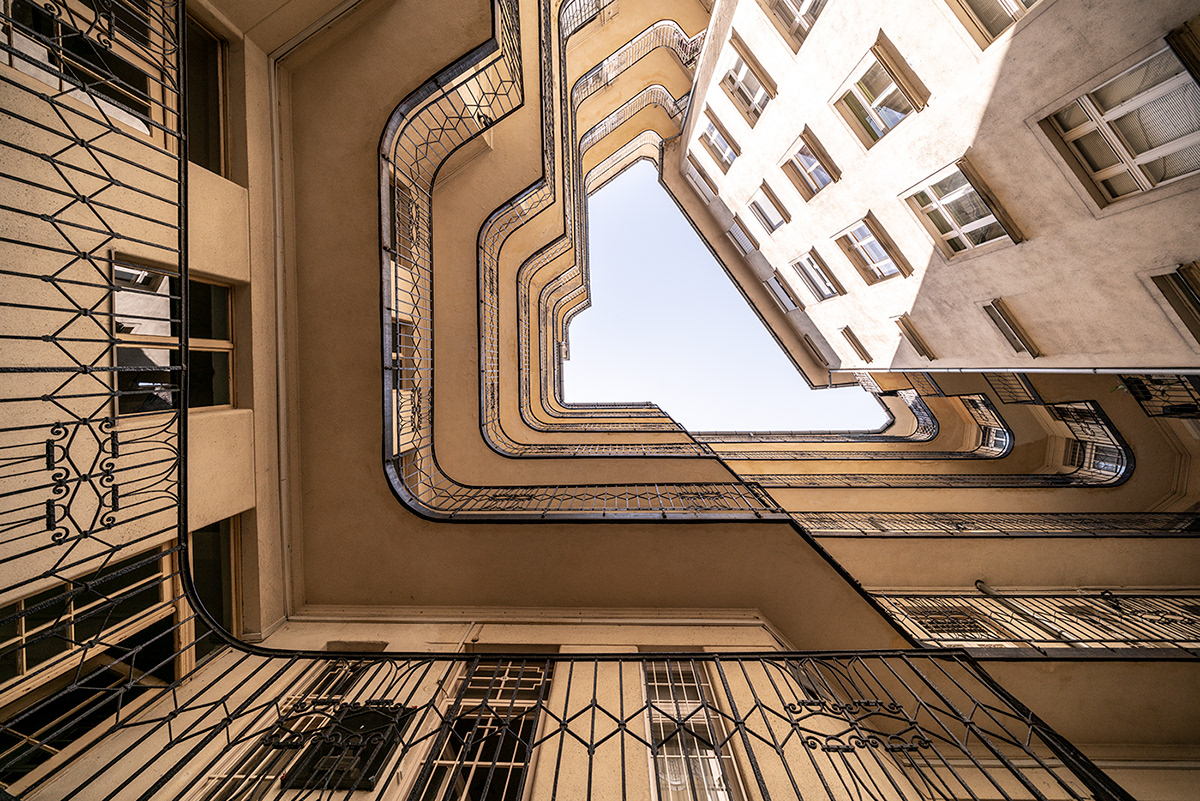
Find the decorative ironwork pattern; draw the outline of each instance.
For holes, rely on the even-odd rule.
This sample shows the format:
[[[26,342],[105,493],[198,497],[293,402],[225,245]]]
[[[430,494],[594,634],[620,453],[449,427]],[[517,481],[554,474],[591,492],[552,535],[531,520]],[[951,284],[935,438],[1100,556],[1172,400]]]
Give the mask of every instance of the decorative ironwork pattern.
[[[1200,376],[1190,375],[1126,375],[1120,377],[1123,387],[1136,399],[1149,417],[1200,418]]]
[[[314,655],[270,658],[231,650],[215,658],[186,683],[145,691],[140,709],[103,724],[101,737],[56,764],[54,791],[57,798],[104,800],[132,797],[230,798],[306,787],[322,797],[379,796],[399,786],[412,798],[441,797],[453,785],[475,787],[476,797],[520,798],[530,785],[554,797],[591,797],[593,780],[626,797],[647,797],[653,780],[693,798],[770,798],[953,799],[996,795],[1009,798],[1130,799],[1120,787],[1004,690],[962,652],[657,656],[399,656],[336,661]],[[737,762],[752,768],[739,774]]]
[[[1025,375],[1018,373],[983,373],[985,378],[1002,403],[1011,404],[1041,404],[1041,400],[1029,379]]]
[[[1032,648],[1044,653],[1053,649],[1100,649],[1125,653],[1130,649],[1160,649],[1200,656],[1200,595],[1115,593],[1108,591],[1052,594],[1017,592],[996,596],[976,594],[883,593],[873,595],[884,607],[915,639],[930,647],[1011,648]]]
[[[926,537],[959,536],[1052,536],[1056,537],[1167,536],[1195,537],[1200,532],[1200,514],[1132,513],[1010,513],[980,512],[958,513],[928,512],[912,513],[890,512],[864,513],[794,512],[791,518],[810,534],[816,536],[903,536]]]

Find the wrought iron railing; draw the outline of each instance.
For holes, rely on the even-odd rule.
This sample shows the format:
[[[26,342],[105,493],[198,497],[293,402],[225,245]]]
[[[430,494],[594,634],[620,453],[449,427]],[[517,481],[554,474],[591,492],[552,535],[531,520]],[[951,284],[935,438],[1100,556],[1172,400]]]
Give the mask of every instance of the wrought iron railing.
[[[1060,593],[1024,592],[991,591],[991,595],[976,592],[944,593],[891,592],[874,594],[874,598],[918,641],[932,647],[953,647],[999,649],[1032,649],[1044,653],[1051,651],[1101,651],[1132,656],[1145,649],[1164,650],[1182,656],[1200,656],[1200,594],[1157,593],[1149,594],[1092,590]]]
[[[793,512],[791,518],[811,535],[821,537],[866,536],[878,537],[1011,536],[1092,537],[1197,536],[1200,532],[1200,514],[1168,513],[1117,513],[923,512],[805,512]]]
[[[1120,377],[1124,389],[1136,399],[1146,414],[1153,417],[1200,418],[1200,375],[1125,375]]]
[[[985,378],[1002,403],[1011,404],[1041,404],[1041,399],[1029,380],[1025,375],[1018,373],[983,373]]]
[[[339,659],[320,654],[266,655],[229,649],[182,681],[143,687],[135,702],[110,693],[106,703],[123,714],[103,720],[74,750],[55,756],[49,773],[31,770],[20,783],[22,793],[66,799],[288,797],[363,798],[528,797],[657,797],[716,801],[751,798],[824,798],[952,799],[990,797],[1021,799],[1130,799],[1117,784],[1007,692],[963,652],[710,655],[368,655]],[[0,774],[12,777],[35,744],[7,753]]]

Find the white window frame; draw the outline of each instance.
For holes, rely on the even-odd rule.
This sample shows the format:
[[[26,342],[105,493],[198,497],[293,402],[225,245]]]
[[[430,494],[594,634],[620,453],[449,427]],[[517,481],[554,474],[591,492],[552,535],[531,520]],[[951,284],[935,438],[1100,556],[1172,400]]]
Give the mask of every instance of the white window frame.
[[[802,44],[828,0],[770,0],[768,10],[779,23],[778,27],[794,42],[797,47]]]
[[[833,177],[826,166],[807,143],[802,143],[790,160],[794,166],[798,175],[802,178],[809,188],[811,195],[815,195],[834,181]],[[801,157],[803,153],[814,162],[811,167],[805,165]],[[818,171],[823,172],[828,180],[822,183],[815,177]]]
[[[731,143],[718,123],[712,117],[708,115],[706,127],[701,136],[702,141],[704,142],[722,170],[727,172],[739,155],[738,149]]]
[[[848,244],[858,255],[868,270],[875,275],[876,280],[883,280],[903,274],[884,244],[878,239],[864,220],[857,223],[847,231],[844,237]],[[876,261],[868,249],[870,244],[874,244],[886,254],[882,260]],[[865,235],[859,233],[861,230]]]
[[[983,195],[979,193],[968,177],[954,164],[933,175],[906,198],[909,203],[919,214],[924,225],[947,256],[952,256],[1004,240],[1011,241],[1003,224],[997,219],[994,210]],[[949,203],[973,194],[988,211],[986,216],[960,224],[948,208]],[[993,224],[999,227],[1001,233],[978,244],[973,243],[967,234]],[[956,174],[962,177],[963,185],[939,197],[933,186]],[[950,230],[944,234],[932,218],[933,213],[939,214]],[[924,204],[918,197],[922,193],[929,202]],[[954,244],[956,239],[961,246],[956,248]]]
[[[765,182],[752,198],[749,205],[753,214],[768,234],[772,234],[790,220],[790,216]]]
[[[1156,183],[1144,169],[1142,165],[1200,143],[1200,131],[1188,134],[1140,154],[1136,154],[1126,146],[1110,123],[1157,99],[1196,82],[1180,61],[1178,73],[1132,97],[1107,111],[1102,111],[1092,97],[1098,91],[1165,53],[1178,60],[1170,48],[1163,48],[1059,109],[1047,118],[1051,127],[1068,147],[1079,168],[1087,175],[1106,203],[1115,202],[1200,173],[1196,170]],[[1093,171],[1075,142],[1092,132],[1097,132],[1117,157],[1117,162],[1109,167]],[[1138,187],[1134,191],[1115,196],[1103,183],[1123,173],[1129,175]],[[1087,117],[1086,121],[1070,129],[1064,129],[1057,116],[1077,104]]]
[[[751,65],[734,49],[734,59],[723,80],[725,87],[738,106],[749,117],[752,124],[760,118],[766,106],[771,99],[771,95],[762,79]]]
[[[771,276],[764,283],[781,309],[786,313],[803,307],[797,299],[794,292],[778,271]]]

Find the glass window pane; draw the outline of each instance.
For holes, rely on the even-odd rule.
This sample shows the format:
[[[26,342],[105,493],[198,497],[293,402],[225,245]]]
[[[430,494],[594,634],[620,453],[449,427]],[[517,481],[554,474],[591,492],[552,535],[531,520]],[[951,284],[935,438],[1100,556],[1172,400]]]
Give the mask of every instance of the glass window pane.
[[[1092,131],[1074,140],[1073,144],[1091,170],[1098,171],[1117,164],[1119,159],[1111,147],[1098,131]]]
[[[892,78],[878,62],[874,62],[857,84],[862,91],[867,100],[873,102],[892,85]]]
[[[951,231],[952,227],[943,215],[940,210],[935,208],[929,210],[926,214],[939,232],[945,234]]]
[[[229,313],[229,287],[189,280],[189,334],[191,338],[204,339],[231,340]]]
[[[173,301],[172,288],[178,283],[165,275],[146,268],[129,265],[113,264],[113,282],[117,289],[113,296],[114,310],[114,332],[121,337],[169,337],[173,335],[172,312]]]
[[[194,349],[189,351],[189,388],[188,407],[192,408],[219,405],[227,405],[231,403],[231,354],[227,351],[203,351]]]
[[[914,110],[905,96],[898,90],[894,89],[875,103],[875,108],[886,125],[890,128],[894,126]]]
[[[1076,101],[1053,115],[1055,120],[1064,132],[1068,132],[1085,123],[1090,119],[1078,101]]]
[[[191,557],[196,589],[203,607],[229,632],[233,628],[233,605],[232,545],[229,520],[224,520],[191,533]],[[201,639],[201,634],[208,632],[208,626],[198,616],[195,620],[197,639],[197,659],[201,659],[224,644],[212,635]]]
[[[1091,96],[1101,110],[1106,111],[1163,82],[1169,78],[1183,71],[1183,66],[1169,50],[1164,50],[1145,62],[1124,73],[1093,92]]]
[[[178,352],[170,349],[146,347],[122,347],[117,349],[117,365],[120,369],[117,374],[118,410],[120,414],[169,410],[173,408],[178,381],[168,367],[178,364]]]
[[[952,174],[935,183],[931,187],[932,191],[937,197],[942,198],[968,185],[968,182],[961,172],[955,170]]]
[[[852,115],[859,123],[872,142],[878,141],[885,132],[868,112],[858,99],[853,93],[847,93],[843,98],[843,102]]]
[[[186,29],[186,48],[188,155],[189,161],[218,174],[222,174],[222,122],[220,70],[221,42],[189,17]]]
[[[1008,28],[1015,20],[1011,12],[998,0],[966,0],[966,4],[974,16],[990,37],[994,38]]]
[[[1158,183],[1200,171],[1200,143],[1191,146],[1146,163],[1141,166],[1154,183]]]
[[[1004,229],[1000,226],[998,222],[993,222],[967,232],[965,232],[965,236],[970,240],[973,245],[977,246],[996,239],[1006,236]]]
[[[961,226],[991,216],[990,210],[977,193],[972,190],[946,202],[944,207],[951,217]]]
[[[888,259],[886,252],[876,241],[867,241],[861,244],[861,249],[866,256],[868,261],[872,263],[882,262]]]
[[[965,250],[966,246],[962,239],[956,236],[957,237],[952,237],[946,240],[949,246],[953,252],[957,253]]]
[[[1130,150],[1136,155],[1169,143],[1200,130],[1200,86],[1191,82],[1176,90],[1142,105],[1135,110],[1118,118],[1110,123]]]
[[[1101,181],[1102,186],[1106,189],[1111,198],[1115,199],[1130,194],[1140,191],[1140,188],[1133,176],[1127,172],[1123,172],[1106,180]]]

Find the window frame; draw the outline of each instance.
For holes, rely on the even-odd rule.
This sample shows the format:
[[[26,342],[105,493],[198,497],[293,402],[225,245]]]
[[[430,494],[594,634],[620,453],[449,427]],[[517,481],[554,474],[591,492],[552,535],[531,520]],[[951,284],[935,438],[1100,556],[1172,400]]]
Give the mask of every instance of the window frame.
[[[913,349],[920,356],[930,361],[935,361],[937,357],[917,329],[908,313],[904,313],[893,319],[901,333],[902,337]]]
[[[1110,123],[1193,83],[1200,94],[1200,84],[1173,48],[1164,46],[1061,106],[1040,120],[1039,125],[1083,184],[1088,193],[1101,208],[1118,202],[1132,199],[1173,183],[1200,175],[1200,169],[1157,182],[1143,169],[1141,165],[1200,144],[1200,131],[1190,133],[1136,155]],[[1180,65],[1181,71],[1121,102],[1104,112],[1092,97],[1095,93],[1165,53],[1169,53]],[[1092,133],[1097,134],[1116,159],[1115,163],[1097,170],[1092,169],[1077,142]],[[1104,183],[1121,175],[1127,175],[1137,188],[1118,196]],[[1067,130],[1059,116],[1075,107],[1084,115],[1084,121]]]
[[[145,23],[146,50],[163,49],[164,37],[155,25],[153,13],[143,13],[129,5],[118,6],[111,30],[87,3],[76,0],[59,0],[62,14],[52,15],[35,0],[18,0],[46,18],[45,22],[54,27],[51,33],[19,30],[11,22],[3,27],[0,37],[13,51],[0,53],[0,69],[7,69],[62,93],[56,100],[66,97],[100,117],[102,124],[119,124],[124,130],[169,147],[172,140],[164,131],[166,83],[160,67],[138,50],[142,45],[131,39],[128,13]],[[145,77],[145,90],[132,86],[101,61],[111,57]],[[63,43],[78,41],[90,43],[95,61],[85,52],[72,52]],[[134,106],[145,106],[144,112]],[[116,82],[106,79],[111,74]]]
[[[829,0],[759,0],[760,7],[793,52],[797,52],[811,33],[813,27]],[[778,9],[780,5],[787,6],[792,20],[788,22],[780,16]]]
[[[688,152],[686,160],[686,167],[684,173],[693,190],[707,205],[718,197],[719,193],[716,186],[693,155]]]
[[[983,183],[977,172],[964,158],[936,172],[916,187],[906,190],[903,199],[920,221],[935,243],[942,255],[949,259],[965,255],[980,249],[1004,244],[1006,238],[1011,245],[1024,241],[1024,236],[1008,214],[1001,208],[993,193]],[[972,192],[990,213],[961,225],[946,205]],[[1002,233],[975,245],[967,234],[992,224],[998,225]],[[956,174],[962,175],[964,184],[940,197],[933,186]],[[943,232],[931,216],[938,213],[950,231]],[[923,204],[918,195],[923,195],[930,201]],[[954,249],[954,239],[963,247]]]
[[[930,93],[882,31],[869,52],[859,63],[851,76],[836,93],[832,104],[853,131],[865,148],[869,150],[903,122],[923,110],[928,103]],[[879,112],[883,100],[891,96],[893,92],[898,93],[911,107],[899,120],[889,124]],[[891,81],[872,101],[862,86],[867,74],[878,65]],[[867,119],[860,119],[849,102],[850,97],[862,109]]]
[[[1042,0],[1034,0],[1027,6],[1020,0],[994,0],[1002,12],[1008,15],[1009,23],[1001,30],[994,34],[989,31],[975,9],[970,6],[971,0],[946,0],[948,6],[980,48],[985,49],[1009,31],[1022,19],[1035,10]]]
[[[899,277],[906,277],[912,274],[912,269],[895,243],[879,223],[872,212],[868,212],[863,218],[850,226],[837,236],[835,241],[868,286]],[[888,261],[895,268],[895,272],[884,273],[876,267],[884,262],[869,258],[868,246],[872,241],[885,252]],[[863,237],[857,232],[861,228],[865,228],[869,236]]]
[[[759,248],[759,244],[755,238],[750,234],[741,218],[735,215],[734,219],[726,235],[733,244],[742,257],[748,257],[750,253],[757,251]],[[745,241],[744,244],[734,232],[735,228],[740,233]]]
[[[759,189],[752,197],[749,203],[749,207],[752,213],[768,234],[772,234],[792,220],[790,214],[765,180]],[[763,208],[764,202],[767,207],[774,210],[778,218],[777,224],[769,217],[767,211]]]
[[[699,137],[702,144],[708,151],[723,173],[727,173],[740,154],[740,149],[724,127],[711,111],[711,109],[706,109],[704,116],[707,122]],[[724,147],[715,140],[719,138]],[[725,155],[730,155],[727,161]]]
[[[780,166],[806,202],[811,200],[824,189],[840,179],[841,172],[810,129],[806,124],[797,142],[793,144],[792,155]],[[811,169],[804,165],[800,157],[806,149],[815,166]],[[813,176],[819,167],[830,180],[820,184]]]
[[[868,364],[873,361],[872,356],[850,326],[843,326],[839,331],[845,340],[850,346],[853,351],[863,362]]]
[[[791,311],[798,310],[803,311],[805,307],[800,301],[794,290],[777,269],[770,277],[763,282],[778,306],[785,314]]]
[[[1151,281],[1170,306],[1196,342],[1200,343],[1200,261],[1180,265],[1174,270],[1163,274],[1150,276]]]
[[[197,17],[189,13],[186,16],[185,26],[194,25],[217,44],[216,63],[217,61],[216,96],[218,112],[214,127],[217,135],[218,170],[192,160],[192,153],[189,146],[189,164],[193,164],[223,177],[229,177],[229,123],[228,102],[229,98],[228,85],[228,41]],[[195,82],[193,76],[189,75],[189,91]],[[192,98],[189,96],[189,113],[192,107]],[[194,43],[189,51],[194,48]]]
[[[846,294],[845,290],[815,248],[791,262],[791,266],[807,289],[817,302],[822,302]],[[809,270],[809,266],[818,273],[832,293],[826,295]]]
[[[1017,320],[1011,310],[1002,298],[996,298],[989,302],[982,304],[982,309],[999,333],[1017,354],[1026,353],[1032,358],[1039,358],[1042,354],[1027,332]]]
[[[756,125],[770,102],[778,93],[777,86],[760,62],[753,56],[752,52],[739,37],[736,31],[732,31],[729,43],[733,56],[733,60],[720,81],[720,85],[735,106],[752,128]],[[750,91],[751,81],[757,85],[757,90]]]
[[[118,329],[121,314],[117,306],[119,294],[125,290],[134,290],[145,294],[147,289],[157,295],[163,281],[174,282],[181,288],[183,284],[176,267],[112,251],[110,255],[110,279],[114,287],[110,325],[112,335],[115,341],[114,352],[119,367],[120,351],[149,350],[163,350],[171,354],[167,369],[177,364],[181,349],[179,336],[173,333],[161,334],[122,332]],[[227,409],[236,407],[236,353],[235,288],[232,284],[189,276],[189,283],[220,287],[226,290],[226,318],[228,326],[229,339],[188,338],[187,349],[191,352],[228,353],[228,403],[191,406],[191,397],[182,399],[178,407],[188,412]],[[156,322],[164,322],[169,329],[179,324],[183,298],[182,292],[168,290],[166,297],[171,307],[167,318],[150,318]],[[114,415],[121,417],[165,412],[171,409],[149,409],[142,411],[120,411],[120,386],[114,376]],[[157,277],[152,290],[146,286],[131,286],[130,280],[118,276],[118,270]],[[172,384],[172,393],[183,389]]]

